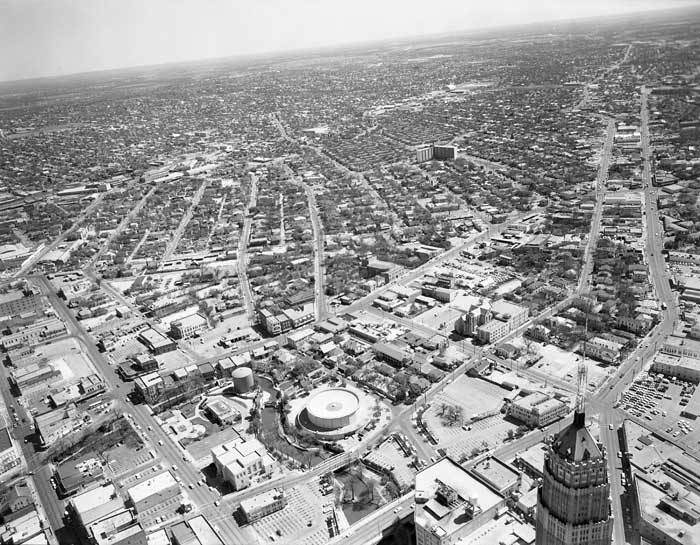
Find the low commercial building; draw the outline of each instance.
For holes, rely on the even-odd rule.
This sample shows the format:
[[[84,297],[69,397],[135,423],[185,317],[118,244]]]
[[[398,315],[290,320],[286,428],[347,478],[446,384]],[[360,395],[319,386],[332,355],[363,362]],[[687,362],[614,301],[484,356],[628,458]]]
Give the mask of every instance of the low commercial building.
[[[54,338],[64,334],[66,331],[65,324],[60,320],[56,318],[45,318],[36,321],[29,325],[18,328],[11,328],[11,334],[0,337],[0,342],[6,351],[21,346],[33,346],[44,343]]]
[[[165,471],[128,489],[127,493],[134,508],[137,513],[141,513],[170,500],[180,495],[180,487],[178,483],[169,471]]]
[[[279,312],[274,313],[268,309],[262,309],[259,313],[259,320],[269,335],[278,335],[294,329],[300,328],[313,322],[315,317],[314,307],[313,303],[308,303],[301,306],[285,309]]]
[[[137,394],[148,403],[152,404],[158,401],[165,388],[164,380],[158,373],[154,372],[137,377],[134,383]]]
[[[60,371],[47,363],[36,363],[12,371],[11,376],[11,380],[19,392],[23,394],[34,389],[49,385],[61,379],[62,376]]]
[[[207,415],[215,422],[221,425],[231,425],[237,422],[240,422],[242,418],[241,413],[233,407],[227,402],[222,399],[217,399],[213,400],[208,400],[204,407]]]
[[[254,522],[270,514],[278,511],[284,508],[287,504],[287,499],[283,490],[276,488],[248,499],[241,501],[240,508],[243,515],[248,523]]]
[[[528,308],[517,305],[504,300],[499,300],[492,303],[490,310],[492,315],[492,319],[484,324],[477,328],[476,333],[479,340],[484,343],[496,343],[526,323],[528,318],[529,312]]]
[[[147,328],[138,334],[137,338],[141,343],[145,345],[152,354],[157,355],[169,352],[175,350],[177,347],[176,342],[156,330],[152,328]]]
[[[207,327],[208,323],[206,318],[199,314],[195,313],[178,320],[171,322],[171,334],[174,339],[186,339],[196,335]]]
[[[58,441],[63,437],[82,428],[83,422],[82,414],[77,409],[73,403],[66,406],[34,417],[34,425],[42,446],[46,446],[54,443]]]
[[[20,472],[22,468],[22,459],[20,451],[6,427],[0,429],[0,481],[5,482],[11,477]]]
[[[117,492],[113,484],[110,483],[90,490],[76,496],[69,501],[69,509],[77,523],[87,530],[95,523],[117,513],[125,510],[125,506],[123,501]]]
[[[477,464],[470,470],[473,475],[492,490],[503,497],[507,497],[519,488],[522,478],[521,473],[512,466],[494,457],[488,457]]]
[[[634,479],[640,522],[639,531],[641,536],[653,543],[659,543],[677,545],[689,545],[697,543],[698,527],[700,520],[700,495],[684,488],[677,497],[670,494],[675,488],[664,490],[661,483],[656,483],[637,473]]]
[[[655,358],[650,369],[652,372],[659,373],[685,381],[700,383],[700,359],[684,356],[678,356],[667,354],[658,354]]]
[[[568,405],[546,394],[539,392],[535,392],[523,397],[517,398],[513,400],[509,407],[509,415],[518,420],[531,427],[541,427],[546,426],[565,416],[569,411]]]
[[[40,295],[17,289],[0,294],[0,318],[11,317],[17,316],[29,313],[34,313],[42,309],[43,305]]]
[[[448,545],[468,536],[487,522],[495,518],[499,509],[505,505],[505,500],[447,456],[417,473],[415,480],[415,511],[416,545]]]
[[[76,493],[103,479],[103,469],[101,463],[96,459],[92,457],[76,458],[59,464],[55,470],[54,475],[57,485],[57,492],[62,496],[68,496]]]
[[[88,534],[95,545],[147,545],[147,539],[144,531],[140,524],[135,521],[132,512],[128,510],[123,510],[97,522],[90,527]]]
[[[404,269],[400,266],[394,263],[383,261],[376,259],[368,259],[362,264],[361,273],[364,278],[372,278],[376,276],[379,276],[384,279],[385,283],[389,283],[398,278]]]
[[[585,356],[590,357],[605,363],[619,363],[621,355],[622,344],[599,337],[595,337],[581,343],[577,351],[581,354],[585,354]]]
[[[256,439],[245,441],[241,439],[236,439],[212,449],[212,456],[218,475],[231,484],[234,490],[240,490],[250,485],[252,477],[272,474],[274,462],[260,441]]]
[[[686,357],[700,359],[700,341],[693,339],[674,336],[668,337],[661,350],[664,353],[677,356],[684,356]]]
[[[200,515],[183,522],[176,524],[170,528],[171,540],[167,539],[162,545],[202,545],[223,545],[223,543],[209,523],[204,517]],[[159,541],[157,545],[161,545]]]
[[[386,361],[395,367],[403,367],[410,361],[410,354],[399,346],[391,343],[377,342],[372,347],[375,356],[380,360]]]

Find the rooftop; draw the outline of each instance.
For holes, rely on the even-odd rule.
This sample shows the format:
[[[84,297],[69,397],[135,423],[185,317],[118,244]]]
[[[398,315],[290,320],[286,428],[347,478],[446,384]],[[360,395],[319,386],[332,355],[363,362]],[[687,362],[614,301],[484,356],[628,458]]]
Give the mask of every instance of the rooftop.
[[[177,487],[178,485],[172,474],[168,471],[165,471],[128,489],[129,496],[134,504],[135,504],[155,494],[157,494],[172,487]]]
[[[416,523],[426,528],[432,528],[439,533],[451,534],[463,528],[471,522],[472,518],[464,515],[464,509],[460,507],[454,509],[438,502],[435,498],[440,482],[450,487],[463,502],[470,501],[483,512],[502,502],[502,498],[472,476],[458,464],[449,458],[444,458],[417,473],[415,481],[416,497],[430,498],[427,503],[416,503],[416,510],[415,517]]]
[[[491,484],[493,489],[501,491],[513,485],[518,479],[519,473],[516,469],[494,457],[490,457],[476,464],[471,472],[476,476],[479,477],[484,481]]]

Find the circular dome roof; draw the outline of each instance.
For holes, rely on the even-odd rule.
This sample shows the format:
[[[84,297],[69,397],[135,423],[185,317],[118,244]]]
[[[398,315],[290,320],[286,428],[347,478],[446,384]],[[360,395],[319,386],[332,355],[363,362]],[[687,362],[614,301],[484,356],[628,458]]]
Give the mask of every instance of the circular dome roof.
[[[355,413],[359,407],[359,400],[355,393],[348,390],[340,388],[334,388],[321,391],[312,397],[306,405],[307,411],[314,417],[326,420],[333,420],[341,418],[349,417]]]

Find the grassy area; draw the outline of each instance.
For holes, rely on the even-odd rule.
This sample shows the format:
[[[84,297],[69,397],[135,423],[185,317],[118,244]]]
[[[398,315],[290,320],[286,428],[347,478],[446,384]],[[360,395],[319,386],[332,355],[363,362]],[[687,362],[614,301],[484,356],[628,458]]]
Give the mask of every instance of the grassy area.
[[[88,429],[81,435],[64,437],[49,448],[49,455],[53,461],[64,461],[69,458],[81,456],[88,453],[99,455],[120,444],[132,449],[136,450],[142,447],[143,443],[130,424],[125,418],[121,417],[103,424],[95,430]]]

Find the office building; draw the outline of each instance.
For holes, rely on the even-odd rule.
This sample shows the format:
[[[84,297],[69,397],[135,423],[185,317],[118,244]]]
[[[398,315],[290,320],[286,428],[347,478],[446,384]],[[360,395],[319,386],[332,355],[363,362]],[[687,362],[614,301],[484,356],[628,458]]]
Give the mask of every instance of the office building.
[[[444,458],[418,472],[415,479],[415,513],[416,541],[417,545],[449,545],[469,536],[490,520],[494,519],[499,509],[505,505],[505,499],[494,492],[458,464],[449,458]]]
[[[526,396],[517,398],[509,405],[509,415],[514,418],[533,428],[538,427],[546,426],[565,416],[569,410],[569,406],[547,394],[539,392],[534,392]]]
[[[240,508],[245,520],[250,523],[254,522],[270,514],[278,511],[284,508],[287,504],[287,500],[283,490],[275,488],[275,489],[265,492],[251,498],[241,501]]]
[[[206,328],[208,324],[206,318],[199,314],[196,313],[172,322],[170,326],[171,330],[170,335],[176,339],[187,339],[196,335],[197,335]]]
[[[176,498],[180,493],[180,488],[178,483],[169,471],[165,471],[128,489],[127,493],[136,512],[141,513],[156,506]]]
[[[558,434],[549,445],[546,451],[542,483],[539,489],[536,516],[536,545],[609,545],[612,539],[613,519],[611,514],[610,485],[608,478],[606,454],[602,446],[595,441],[585,424],[585,414],[578,403],[573,423]]]
[[[247,441],[239,439],[235,439],[212,449],[212,456],[218,475],[231,484],[234,490],[239,490],[250,485],[252,478],[271,474],[273,469],[273,460],[258,439],[251,439]]]

